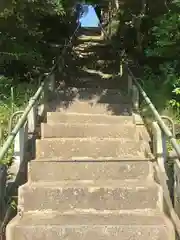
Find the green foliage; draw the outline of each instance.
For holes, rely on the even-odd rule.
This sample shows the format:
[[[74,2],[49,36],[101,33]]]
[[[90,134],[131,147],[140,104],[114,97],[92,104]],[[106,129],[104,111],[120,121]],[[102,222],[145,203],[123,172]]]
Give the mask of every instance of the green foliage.
[[[153,1],[143,0],[136,2],[132,0],[126,0],[119,11],[119,18],[120,22],[119,27],[116,32],[116,41],[121,39],[121,49],[125,49],[130,58],[141,65],[143,71],[139,73],[142,77],[144,82],[144,87],[147,93],[151,98],[151,99],[160,112],[161,111],[166,108],[174,110],[174,114],[178,116],[180,112],[180,95],[179,91],[180,83],[180,37],[180,14],[179,16],[180,8],[180,0],[168,1],[157,1],[155,5]]]
[[[52,43],[60,44],[64,44],[64,39],[69,36],[69,27],[71,22],[70,11],[69,12],[67,1],[61,0],[30,0],[26,1],[16,0],[10,1],[2,1],[0,4],[0,73],[2,77],[0,79],[0,116],[1,120],[5,121],[7,115],[6,112],[9,112],[10,100],[10,89],[13,85],[16,93],[16,104],[19,109],[22,103],[27,101],[22,99],[30,96],[29,89],[34,90],[33,84],[37,87],[37,80],[40,73],[48,70],[52,65],[53,58],[60,54],[61,47],[53,50]]]
[[[65,2],[60,0],[44,1],[34,0],[28,1],[14,0],[6,3],[0,9],[0,56],[1,54],[0,63],[0,73],[6,76],[24,79],[32,79],[40,73],[48,69],[51,65],[52,58],[54,54],[49,44],[52,39],[57,43],[64,43],[64,39],[69,35],[68,30],[69,21],[65,21],[69,19],[69,12],[65,10]],[[62,28],[67,30],[61,32],[61,35],[57,33],[62,30]]]
[[[71,24],[73,17],[71,7],[75,1],[59,0],[10,0],[5,1],[3,0],[0,3],[0,131],[1,146],[8,135],[8,123],[13,111],[18,111],[24,109],[31,96],[34,94],[37,89],[38,84],[37,80],[40,74],[49,70],[52,66],[52,60],[59,56],[65,41],[71,34]],[[8,162],[12,161],[12,146],[3,161]],[[11,91],[12,87],[14,92],[14,98],[12,104]],[[54,47],[55,43],[58,47]]]
[[[169,8],[168,12],[159,17],[154,20],[154,25],[151,30],[152,38],[153,40],[149,46],[146,50],[146,56],[151,57],[155,57],[161,59],[161,63],[158,66],[159,74],[158,74],[161,78],[161,82],[169,91],[169,105],[172,106],[176,113],[180,114],[180,92],[179,88],[180,84],[180,75],[179,71],[180,63],[180,18],[179,14],[180,6],[180,1],[176,0]]]

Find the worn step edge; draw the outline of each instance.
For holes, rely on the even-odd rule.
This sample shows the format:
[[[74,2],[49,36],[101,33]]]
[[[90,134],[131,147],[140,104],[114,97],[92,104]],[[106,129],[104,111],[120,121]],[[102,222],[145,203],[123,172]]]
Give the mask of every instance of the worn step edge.
[[[86,110],[87,107],[89,108],[92,109],[102,108],[108,112],[109,111],[113,111],[113,106],[115,109],[119,109],[124,108],[128,109],[128,110],[132,108],[131,104],[127,103],[105,103],[97,102],[79,101],[62,101],[59,103],[57,103],[56,99],[53,99],[53,101],[49,103],[51,104],[52,103],[57,104],[57,108],[62,110],[62,112],[65,111],[65,112],[69,110],[69,108],[74,107],[74,108],[78,107],[86,107],[86,108],[83,108]],[[84,113],[88,113],[86,112],[81,112]],[[97,114],[99,113],[94,113]],[[105,113],[100,113],[103,114]],[[73,112],[72,110],[71,112]],[[81,113],[80,111],[79,113]],[[116,117],[116,114],[115,115]]]
[[[66,96],[65,94],[61,96],[60,95],[56,95],[55,97],[54,93],[52,96],[51,94],[52,101],[55,101],[57,103],[62,103],[60,102],[66,103],[64,102],[83,103],[89,103],[89,104],[93,103],[97,105],[99,104],[106,105],[130,105],[131,103],[130,99],[126,98],[123,98],[123,96],[111,96],[113,97],[107,96],[94,96],[87,98],[81,98],[81,96]]]
[[[75,123],[45,123],[41,123],[41,137],[44,138],[52,138],[77,137],[81,137],[85,138],[89,137],[93,138],[102,137],[125,138],[134,139],[134,141],[138,141],[140,137],[139,131],[137,130],[135,125],[131,124],[127,125],[123,129],[121,124],[117,124],[114,128],[113,124],[103,124]]]
[[[28,166],[28,172],[29,180],[33,182],[45,181],[45,182],[49,181],[60,180],[60,181],[65,180],[102,180],[100,179],[108,180],[106,179],[113,180],[121,180],[128,181],[134,179],[138,179],[136,180],[142,179],[144,180],[149,179],[153,179],[153,166],[150,161],[126,162],[121,162],[117,161],[117,162],[110,161],[106,162],[80,162],[73,161],[75,162],[50,161],[52,162],[46,161],[31,161]]]
[[[86,156],[80,157],[73,157],[66,158],[58,156],[59,157],[53,157],[37,158],[34,160],[32,161],[36,161],[53,162],[59,161],[64,162],[86,162],[90,161],[92,162],[96,161],[101,162],[108,162],[108,161],[112,162],[129,161],[135,161],[133,162],[140,161],[153,161],[156,159],[153,157],[154,158],[150,157],[149,158],[142,155],[143,156],[135,156],[135,158],[123,156],[119,157],[101,157],[95,158]]]
[[[166,216],[162,214],[145,215],[139,214],[135,214],[105,215],[95,215],[87,214],[75,215],[71,214],[65,215],[61,215],[56,212],[49,212],[41,213],[37,212],[35,213],[25,213],[22,218],[19,214],[9,223],[6,229],[6,235],[8,240],[13,240],[17,230],[21,231],[21,229],[25,228],[23,232],[30,230],[32,235],[31,236],[35,236],[38,232],[42,234],[42,230],[44,233],[44,237],[48,239],[48,232],[53,230],[53,226],[55,228],[53,236],[59,238],[58,232],[67,229],[75,228],[79,233],[80,229],[87,231],[95,230],[102,233],[101,237],[96,239],[102,239],[103,234],[105,240],[108,232],[112,232],[113,227],[121,227],[125,228],[123,232],[129,231],[129,237],[134,237],[134,231],[141,231],[144,227],[150,232],[155,228],[156,235],[159,234],[157,231],[158,226],[163,232],[164,239],[169,240],[175,240],[175,232],[172,224]],[[133,229],[132,234],[129,230],[130,225]],[[116,235],[117,237],[117,228],[114,228]],[[118,232],[121,237],[122,232]],[[22,232],[21,239],[24,236]],[[147,227],[150,227],[149,231]],[[137,239],[140,238],[141,234]],[[31,237],[27,239],[32,239]],[[34,230],[32,233],[32,229]],[[18,240],[17,238],[14,240]],[[113,232],[112,235],[113,238]]]
[[[55,91],[55,95],[56,93],[58,97],[58,94],[77,94],[75,95],[80,94],[85,93],[83,94],[91,95],[93,97],[110,96],[114,96],[128,98],[130,99],[128,95],[121,91],[117,89],[109,88],[100,88],[102,87],[97,88],[93,87],[91,88],[89,87],[85,88],[81,87],[77,88],[78,87],[72,87],[68,86],[63,88],[57,89]]]
[[[47,111],[49,112],[53,111],[65,113],[67,112],[69,113],[70,112],[77,113],[75,112],[82,113],[86,113],[95,114],[100,113],[106,115],[114,115],[118,116],[123,115],[131,115],[132,111],[132,106],[131,108],[130,104],[106,104],[101,103],[91,104],[87,102],[77,102],[75,101],[72,105],[70,101],[64,101],[66,102],[57,103],[54,99],[51,103],[50,101],[49,104],[47,106]]]
[[[63,89],[57,89],[53,95],[54,99],[59,100],[63,100],[67,101],[69,98],[70,102],[71,100],[76,101],[91,101],[99,103],[130,103],[130,97],[126,96],[128,95],[121,92],[116,89],[112,89],[92,88],[79,88],[67,87]]]
[[[111,127],[114,125],[110,123],[78,123],[80,122],[74,123],[65,122],[60,122],[58,123],[42,123],[40,124],[47,126],[45,125],[54,126],[66,126],[75,127],[73,126],[82,127]],[[129,123],[125,126],[122,127],[127,127],[126,128],[128,127],[131,128],[136,129],[136,126],[134,124],[130,123]],[[115,125],[117,126],[115,127],[121,127],[123,126],[122,125],[123,124],[119,123]]]
[[[66,211],[70,209],[86,209],[111,210],[127,209],[131,210],[136,209],[151,209],[161,211],[163,211],[162,188],[157,184],[153,181],[136,181],[132,182],[116,181],[95,181],[97,182],[89,181],[61,181],[59,182],[41,182],[35,183],[29,182],[19,188],[19,202],[18,209],[23,212],[30,211],[50,209],[57,210],[62,212]],[[34,197],[34,203],[28,200]]]
[[[101,180],[94,181],[92,180],[79,180],[73,181],[75,180],[70,180],[47,182],[30,182],[30,181],[19,187],[22,188],[32,188],[36,187],[45,188],[71,188],[75,187],[86,188],[108,188],[106,187],[113,188],[119,188],[134,189],[132,188],[140,189],[144,188],[161,189],[161,186],[158,184],[153,180],[144,180],[146,181],[140,180],[134,180],[134,179],[127,182],[126,182],[123,180],[105,180],[107,181]]]
[[[73,155],[75,159],[79,157],[76,156],[85,157],[83,158],[90,157],[95,159],[99,158],[103,159],[105,157],[117,158],[119,157],[126,156],[132,158],[132,155],[140,156],[140,157],[144,158],[149,156],[151,152],[150,147],[146,142],[142,141],[133,141],[129,139],[117,138],[45,138],[47,139],[36,140],[36,158],[55,158],[60,156],[61,158],[72,159]],[[95,151],[92,150],[95,149]]]
[[[121,116],[114,115],[110,115],[98,114],[93,114],[93,115],[89,113],[75,113],[71,112],[67,113],[61,112],[63,113],[59,112],[47,112],[47,116],[54,114],[63,115],[68,115],[72,116],[70,115],[74,116],[78,115],[79,116],[88,116],[97,117],[101,117],[111,119],[124,119],[128,118],[133,122],[131,123],[135,123],[133,119],[133,118],[132,114],[130,117],[129,115],[127,116],[121,115],[123,116],[119,115]]]
[[[147,190],[153,190],[157,193],[156,208],[154,209],[158,209],[162,211],[163,208],[162,203],[162,189],[160,185],[156,183],[153,179],[149,179],[147,180],[132,180],[128,181],[118,180],[99,180],[95,181],[91,180],[70,180],[47,182],[33,182],[29,181],[23,185],[19,187],[19,193],[20,195],[24,194],[24,192],[33,190],[34,189],[41,189],[42,191],[46,189],[50,189],[52,191],[58,189],[63,189],[61,190],[70,189],[90,189],[90,193],[100,189],[108,189],[108,188],[113,190],[118,189],[122,189],[131,191],[136,190],[136,191]]]
[[[76,225],[74,226],[81,225],[132,225],[130,224],[137,225],[142,225],[146,224],[155,225],[160,224],[164,225],[166,222],[171,224],[170,220],[167,218],[165,214],[159,212],[153,211],[147,211],[147,214],[143,211],[131,212],[131,211],[124,213],[126,212],[119,212],[118,214],[106,213],[102,214],[92,213],[83,213],[81,214],[76,212],[72,212],[60,213],[56,211],[52,211],[47,210],[49,211],[32,211],[24,213],[22,218],[20,215],[16,216],[13,221],[19,220],[19,222],[23,222],[28,223],[31,225],[29,226],[37,225],[46,224],[50,225],[50,219],[53,220],[51,224],[54,225]],[[155,221],[156,219],[160,220],[164,219],[163,223]],[[144,220],[145,218],[148,222],[147,224]],[[60,221],[58,220],[62,220],[62,222]],[[34,221],[31,220],[34,219]],[[41,221],[38,220],[41,219]]]
[[[47,112],[47,121],[48,123],[67,122],[67,120],[70,124],[71,122],[75,123],[77,122],[82,123],[86,122],[87,123],[100,123],[119,124],[125,125],[128,124],[133,124],[133,120],[132,116],[117,116],[113,115],[97,114],[80,113],[76,113],[70,112],[71,113],[52,112]]]
[[[76,92],[76,93],[84,91],[88,93],[89,92],[93,92],[100,91],[101,93],[114,94],[119,94],[124,97],[124,95],[122,91],[117,89],[118,88],[108,88],[110,89],[106,88],[98,87],[99,88],[82,87],[76,88],[78,87],[73,87],[67,86],[69,87],[66,87],[62,89],[62,88],[56,91],[60,92],[59,91],[65,92],[63,91],[69,91]]]
[[[61,138],[59,139],[55,138],[47,139],[43,139],[42,141],[50,141],[48,142],[54,141],[58,141],[63,142],[68,141],[66,142],[71,141],[75,142],[73,141],[86,142],[95,142],[93,141],[100,142],[109,142],[111,143],[115,142],[119,142],[119,144],[134,143],[134,139],[123,138],[119,138],[109,137],[111,138],[106,137],[100,138],[102,137],[95,137],[91,138],[87,137],[86,138],[76,137],[77,138],[69,137],[64,137],[66,138]],[[142,144],[148,145],[147,143],[142,140],[141,140],[137,143],[144,145]],[[39,142],[41,141],[41,139],[38,139],[35,141]]]
[[[31,215],[38,214],[38,213],[43,215],[44,214],[48,213],[52,214],[67,215],[67,216],[70,215],[76,216],[74,215],[80,216],[85,215],[96,216],[96,215],[100,216],[113,215],[111,216],[128,215],[137,215],[143,216],[141,215],[148,216],[159,215],[163,215],[164,212],[159,210],[160,209],[153,209],[146,208],[142,209],[134,209],[128,210],[130,209],[113,210],[109,210],[105,209],[106,210],[88,209],[78,209],[66,210],[62,212],[50,209],[40,210],[29,210],[23,213],[26,215],[27,214],[33,214]]]

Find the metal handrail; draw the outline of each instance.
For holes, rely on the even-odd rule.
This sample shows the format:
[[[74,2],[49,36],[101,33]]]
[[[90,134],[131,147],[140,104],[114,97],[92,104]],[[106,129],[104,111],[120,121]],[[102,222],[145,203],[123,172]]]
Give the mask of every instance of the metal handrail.
[[[54,72],[56,68],[65,54],[66,50],[70,45],[77,32],[79,28],[79,24],[70,38],[68,42],[63,49],[63,50],[60,56],[57,60],[53,67],[51,69],[49,73],[45,74],[45,76],[43,76],[40,86],[34,95],[24,111],[22,115],[19,119],[13,130],[12,130],[7,139],[0,150],[0,160],[2,160],[7,152],[12,143],[21,127],[23,126],[27,119],[29,113],[40,97],[44,90],[48,82],[49,78]]]
[[[178,144],[176,139],[171,132],[162,119],[155,107],[146,93],[138,82],[136,78],[133,74],[128,65],[127,67],[128,71],[133,80],[139,91],[143,97],[145,101],[153,113],[154,116],[157,122],[161,128],[162,130],[169,139],[171,143],[177,154],[178,158],[180,158],[180,148]]]
[[[12,143],[21,127],[23,126],[27,118],[29,113],[36,102],[40,96],[44,89],[45,84],[45,80],[44,82],[42,82],[40,86],[30,102],[29,103],[21,117],[18,121],[11,133],[9,135],[7,139],[0,150],[0,160],[2,160],[2,159],[5,155]]]

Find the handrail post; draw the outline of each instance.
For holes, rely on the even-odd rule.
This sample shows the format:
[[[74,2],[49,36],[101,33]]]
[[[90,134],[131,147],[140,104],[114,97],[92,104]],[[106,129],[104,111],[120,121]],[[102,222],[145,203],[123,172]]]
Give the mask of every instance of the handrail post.
[[[28,126],[26,121],[25,123],[19,130],[15,138],[14,145],[14,162],[16,170],[17,172],[19,169],[20,164],[24,161],[26,146],[28,134]]]
[[[162,136],[162,132],[157,122],[153,122],[152,125],[153,141],[153,153],[155,156],[158,164],[160,168],[163,172],[165,172],[165,168],[163,154]]]
[[[174,162],[174,187],[173,185],[174,189],[173,193],[174,197],[173,201],[174,205],[174,208],[179,218],[180,218],[180,164],[179,159],[175,159]]]
[[[132,78],[128,73],[128,95],[131,96],[132,92]]]
[[[139,92],[138,88],[134,85],[132,85],[132,100],[133,110],[136,112],[140,111],[139,110]]]
[[[47,84],[45,84],[42,90],[40,97],[40,104],[39,102],[40,106],[38,108],[38,116],[44,117],[46,112],[46,106],[48,98],[48,88]]]
[[[5,207],[6,203],[5,202],[6,190],[6,186],[7,170],[7,166],[5,165],[0,165],[0,223],[2,223],[5,213]]]
[[[3,142],[3,128],[0,124],[0,148],[2,146]]]
[[[28,131],[30,134],[34,134],[36,128],[37,116],[37,103],[34,103],[34,104],[31,109],[28,115]],[[34,100],[32,97],[29,102],[34,101]]]
[[[166,141],[167,143],[167,138],[163,131],[162,132],[162,141],[163,155],[164,162],[168,161],[167,160],[167,154],[168,156],[167,149],[167,145]]]
[[[49,90],[52,94],[54,92],[55,88],[55,74],[53,73],[48,77],[50,78],[49,81]]]

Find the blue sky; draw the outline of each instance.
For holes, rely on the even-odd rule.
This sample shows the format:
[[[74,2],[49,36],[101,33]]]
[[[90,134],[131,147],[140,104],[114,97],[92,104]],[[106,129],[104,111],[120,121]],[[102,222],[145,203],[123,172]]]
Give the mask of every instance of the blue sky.
[[[99,20],[96,14],[94,7],[91,5],[83,5],[83,8],[84,12],[82,16],[83,17],[80,17],[79,21],[81,22],[81,26],[84,27],[98,27],[99,23]]]

